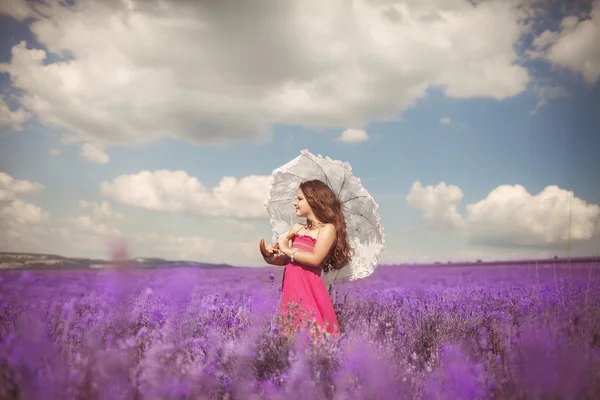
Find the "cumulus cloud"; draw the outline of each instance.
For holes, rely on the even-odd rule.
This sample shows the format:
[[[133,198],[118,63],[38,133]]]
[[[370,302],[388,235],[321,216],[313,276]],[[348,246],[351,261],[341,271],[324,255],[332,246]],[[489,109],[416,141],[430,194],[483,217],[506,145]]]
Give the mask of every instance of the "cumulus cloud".
[[[108,155],[101,149],[89,143],[85,143],[82,147],[81,155],[90,162],[100,164],[104,164],[108,163],[110,159]]]
[[[357,129],[345,129],[341,134],[336,140],[341,142],[348,143],[357,143],[366,141],[369,139],[369,135],[363,130]]]
[[[207,237],[197,236],[184,236],[168,234],[169,235],[159,235],[155,234],[139,234],[135,236],[136,248],[143,253],[152,256],[164,257],[166,256],[181,260],[193,260],[205,256],[210,255],[212,250],[217,243],[217,241]]]
[[[8,201],[16,199],[18,195],[25,194],[37,193],[44,189],[44,186],[39,183],[25,180],[21,180],[15,179],[9,175],[3,172],[0,172],[0,201]]]
[[[582,74],[585,80],[591,84],[596,83],[600,75],[600,40],[600,0],[595,0],[590,15],[582,18],[577,15],[571,15],[562,19],[559,31],[545,31],[534,40],[534,50],[531,54],[535,57],[542,57],[557,65]]]
[[[19,223],[0,233],[0,249],[10,251],[23,252],[47,253],[71,256],[92,257],[107,257],[107,247],[111,241],[122,236],[121,230],[109,223],[99,221],[88,215],[71,216],[64,218],[56,218],[46,213],[47,218],[28,224]]]
[[[223,177],[218,185],[210,190],[205,187],[197,178],[191,176],[184,171],[159,170],[155,171],[142,171],[136,174],[128,175],[122,175],[109,182],[101,182],[102,193],[118,202],[150,210],[179,213],[188,213],[211,217],[224,217],[244,219],[251,218],[262,218],[267,215],[263,205],[272,180],[272,176],[262,176],[252,175],[237,179],[233,177]]]
[[[78,205],[87,212],[82,214],[74,214],[61,220],[54,220],[52,226],[62,231],[65,240],[70,241],[75,246],[83,247],[98,246],[104,247],[108,242],[122,236],[122,232],[119,228],[115,226],[116,222],[124,221],[124,216],[113,209],[111,204],[107,201],[97,202],[92,202],[81,200]]]
[[[89,202],[82,199],[79,203],[82,208],[86,209],[90,209],[93,216],[97,218],[102,218],[104,217],[109,218],[122,219],[123,215],[113,209],[111,204],[107,201],[97,202]]]
[[[79,201],[80,211],[64,218],[54,217],[42,207],[26,202],[19,198],[20,194],[33,194],[45,189],[41,184],[25,180],[17,180],[5,173],[0,174],[0,250],[7,251],[45,253],[105,258],[109,256],[109,244],[120,238],[130,241],[136,254],[144,256],[159,256],[168,259],[191,260],[239,265],[265,265],[258,252],[259,237],[253,232],[251,221],[234,222],[236,217],[252,218],[264,212],[261,201],[256,200],[266,192],[263,186],[269,178],[249,176],[242,179],[224,178],[218,187],[204,193],[201,185],[194,184],[194,178],[188,176],[188,192],[177,191],[176,184],[182,182],[175,179],[175,193],[184,197],[190,195],[195,202],[185,205],[195,209],[187,211],[210,215],[223,215],[224,232],[244,230],[244,240],[219,240],[212,236],[208,237],[196,235],[186,236],[169,232],[151,233],[140,233],[130,228],[131,220],[116,210],[109,201],[98,202],[83,200]],[[167,174],[156,181],[155,194],[159,197],[156,203],[168,208],[177,202],[176,198],[162,198],[158,191],[166,189],[163,185],[176,175]],[[119,184],[108,189],[120,188]],[[204,206],[211,210],[201,210]]]
[[[72,140],[104,146],[149,141],[165,137],[184,139],[196,143],[269,140],[272,123],[327,127],[364,126],[367,121],[395,119],[433,86],[442,88],[448,96],[462,98],[483,96],[501,100],[522,93],[529,81],[528,71],[518,63],[516,44],[528,28],[520,1],[497,0],[474,3],[468,0],[418,2],[313,0],[235,2],[231,0],[214,2],[117,0],[113,1],[79,0],[73,7],[58,1],[35,3],[35,10],[24,0],[0,3],[0,11],[19,20],[31,17],[30,29],[46,50],[27,47],[24,42],[13,46],[10,62],[0,65],[0,71],[9,73],[22,108],[36,115],[41,123],[70,133]]]
[[[46,253],[72,256],[107,257],[107,246],[113,240],[122,236],[122,231],[114,225],[114,221],[91,214],[74,215],[63,218],[54,217],[42,208],[16,199],[9,205],[0,210],[0,249],[8,251]]]
[[[11,194],[4,197],[0,205],[0,250],[6,251],[47,253],[74,256],[106,258],[110,256],[109,245],[119,238],[132,246],[130,253],[141,256],[156,256],[171,260],[187,260],[248,266],[265,265],[258,251],[259,236],[252,230],[252,225],[247,221],[238,221],[234,226],[234,218],[224,218],[219,221],[225,224],[225,230],[218,233],[235,230],[239,237],[239,230],[244,229],[243,239],[218,240],[215,236],[185,235],[163,232],[157,233],[137,232],[130,226],[132,221],[114,209],[113,205],[107,201],[96,202],[83,200],[79,201],[80,211],[63,218],[54,217],[46,210],[36,205],[25,202],[16,196],[21,193],[36,193],[44,187],[39,184],[28,181],[16,180],[4,173],[0,173],[0,183],[3,189],[9,189]],[[240,201],[236,206],[241,210],[245,210],[246,216],[256,213],[256,204],[252,202],[253,177],[247,177],[239,181],[232,178],[224,178],[219,187],[206,194],[210,197],[204,205],[211,206],[210,202],[219,202],[222,197],[227,201]],[[224,202],[221,209],[215,212],[227,213],[227,207],[235,206]],[[238,217],[234,209],[229,214]]]
[[[500,246],[549,247],[566,244],[570,232],[572,242],[590,240],[599,230],[600,206],[587,203],[570,192],[553,185],[547,187],[536,195],[531,195],[522,185],[502,185],[492,190],[486,198],[474,203],[466,205],[464,216],[457,212],[457,207],[463,197],[462,191],[454,185],[447,186],[443,182],[436,186],[423,186],[417,181],[413,185],[406,199],[412,207],[422,212],[423,219],[432,227],[460,230],[467,235],[472,243]],[[569,212],[571,217],[569,228]]]
[[[19,250],[22,243],[31,243],[33,242],[40,243],[35,237],[39,234],[51,231],[43,229],[44,225],[50,220],[50,216],[48,212],[39,206],[24,201],[17,196],[24,194],[34,194],[39,192],[44,189],[44,186],[38,183],[25,180],[18,180],[5,173],[0,172],[0,248],[11,251]]]
[[[467,205],[466,209],[469,228],[473,237],[485,242],[503,242],[507,241],[526,246],[563,244],[567,241],[569,233],[569,212],[571,212],[570,236],[573,241],[589,240],[597,231],[597,223],[600,216],[600,206],[589,204],[575,196],[571,200],[572,193],[555,185],[549,186],[536,195],[530,195],[522,185],[502,185],[493,190],[486,198],[476,203]],[[489,230],[490,225],[493,229]]]
[[[90,213],[81,214],[68,217],[63,225],[70,234],[84,237],[86,241],[93,241],[99,238],[104,240],[102,244],[109,240],[113,240],[118,237],[122,236],[122,231],[114,225],[118,221],[124,221],[124,216],[120,213],[113,209],[112,205],[108,201],[97,202],[93,202],[82,200],[79,203],[80,207]]]
[[[25,202],[20,199],[16,199],[0,210],[0,220],[6,225],[12,228],[15,228],[24,225],[36,224],[48,219],[48,213],[43,210],[39,207]]]
[[[405,200],[414,208],[422,212],[423,219],[427,222],[430,227],[436,229],[461,229],[464,225],[464,220],[457,210],[457,206],[463,198],[463,193],[456,185],[447,185],[443,182],[434,187],[430,186],[423,187],[420,181],[415,181]]]
[[[23,129],[22,124],[29,120],[32,114],[26,111],[22,108],[19,108],[14,111],[10,109],[8,105],[3,98],[0,97],[0,127],[7,127],[13,130],[19,131]]]
[[[0,13],[13,18],[21,22],[28,18],[34,17],[39,15],[35,11],[35,10],[30,3],[24,1],[4,0],[0,0]]]
[[[117,237],[121,235],[121,231],[104,223],[99,221],[92,216],[88,215],[81,215],[79,216],[70,218],[69,221],[73,226],[75,228],[79,231],[89,235],[96,236],[106,237],[110,238]]]
[[[220,241],[211,237],[194,235],[190,236],[152,233],[148,234],[136,234],[130,242],[135,249],[136,253],[175,260],[208,262],[209,263],[224,263],[232,265],[246,266],[267,265],[259,254],[258,245],[259,239],[242,241],[231,240],[225,241]]]
[[[66,249],[69,253],[81,248],[101,250],[105,245],[104,241],[120,235],[121,231],[113,225],[114,221],[123,219],[122,215],[114,210],[108,202],[104,201],[100,203],[94,202],[81,201],[80,206],[84,209],[89,210],[90,214],[84,214],[62,218],[53,217],[49,212],[40,206],[23,201],[19,196],[23,194],[34,194],[43,190],[44,186],[38,183],[25,180],[18,180],[5,173],[0,173],[0,248],[7,251],[40,252],[56,253],[59,249]]]
[[[531,113],[532,115],[536,114],[537,110],[542,107],[548,104],[553,99],[568,97],[570,94],[568,90],[564,87],[560,85],[556,84],[544,84],[540,85],[533,85],[533,91],[537,93],[538,98],[538,102],[534,108]]]

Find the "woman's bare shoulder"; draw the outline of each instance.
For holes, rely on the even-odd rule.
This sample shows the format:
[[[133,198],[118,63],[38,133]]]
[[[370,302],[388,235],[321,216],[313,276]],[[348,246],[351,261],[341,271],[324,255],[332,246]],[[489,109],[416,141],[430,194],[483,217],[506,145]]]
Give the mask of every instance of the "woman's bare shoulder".
[[[294,223],[292,227],[290,228],[290,232],[294,232],[295,233],[299,231],[303,225],[299,223]]]
[[[336,229],[334,224],[330,223],[325,223],[320,229],[320,234],[323,233],[331,235],[335,235],[336,233]]]

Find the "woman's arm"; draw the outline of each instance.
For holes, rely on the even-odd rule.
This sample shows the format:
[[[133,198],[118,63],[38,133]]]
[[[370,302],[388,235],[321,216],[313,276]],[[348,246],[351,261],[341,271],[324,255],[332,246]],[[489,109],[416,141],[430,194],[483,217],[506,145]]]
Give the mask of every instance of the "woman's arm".
[[[336,232],[335,227],[331,224],[326,224],[319,232],[318,239],[312,251],[303,251],[297,250],[294,255],[294,261],[309,267],[320,267],[323,263],[328,255],[336,239]],[[286,242],[285,238],[279,240],[281,253],[291,258],[292,250]]]
[[[290,261],[290,257],[282,252],[280,252],[279,255],[276,253],[271,254],[268,258],[263,256],[263,258],[268,264],[280,266],[284,266]],[[296,223],[292,227],[288,233],[292,232],[296,232],[300,229],[301,225]],[[271,250],[270,246],[268,246],[268,249]],[[287,237],[287,233],[283,238]],[[292,242],[289,240],[288,244]]]

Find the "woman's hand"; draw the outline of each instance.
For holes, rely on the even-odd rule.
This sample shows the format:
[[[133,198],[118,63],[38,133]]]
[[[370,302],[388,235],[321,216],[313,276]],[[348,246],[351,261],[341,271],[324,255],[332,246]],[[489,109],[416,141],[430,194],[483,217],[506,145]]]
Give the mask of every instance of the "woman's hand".
[[[268,252],[272,255],[274,251],[273,249],[273,245],[271,244],[266,244],[266,246],[265,247]]]
[[[283,237],[278,240],[279,250],[281,251],[290,250],[289,241],[290,240],[286,237]]]
[[[263,257],[267,263],[271,264],[272,265],[283,266],[287,263],[288,257],[284,254],[275,249],[273,249],[273,245],[269,244],[268,243],[265,247],[270,254],[268,257]]]
[[[265,247],[269,254],[270,255],[266,258],[268,261],[272,261],[279,256],[280,252],[276,249],[274,249],[274,245],[272,244],[267,244]]]

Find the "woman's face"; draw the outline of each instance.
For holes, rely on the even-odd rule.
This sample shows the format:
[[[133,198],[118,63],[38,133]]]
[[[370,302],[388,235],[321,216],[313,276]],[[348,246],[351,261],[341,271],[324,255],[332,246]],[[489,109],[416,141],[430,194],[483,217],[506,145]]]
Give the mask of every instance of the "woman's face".
[[[304,218],[308,216],[310,214],[311,210],[309,205],[304,195],[300,189],[298,189],[297,194],[297,198],[295,202],[294,201],[294,205],[296,209],[296,216],[299,217]]]

